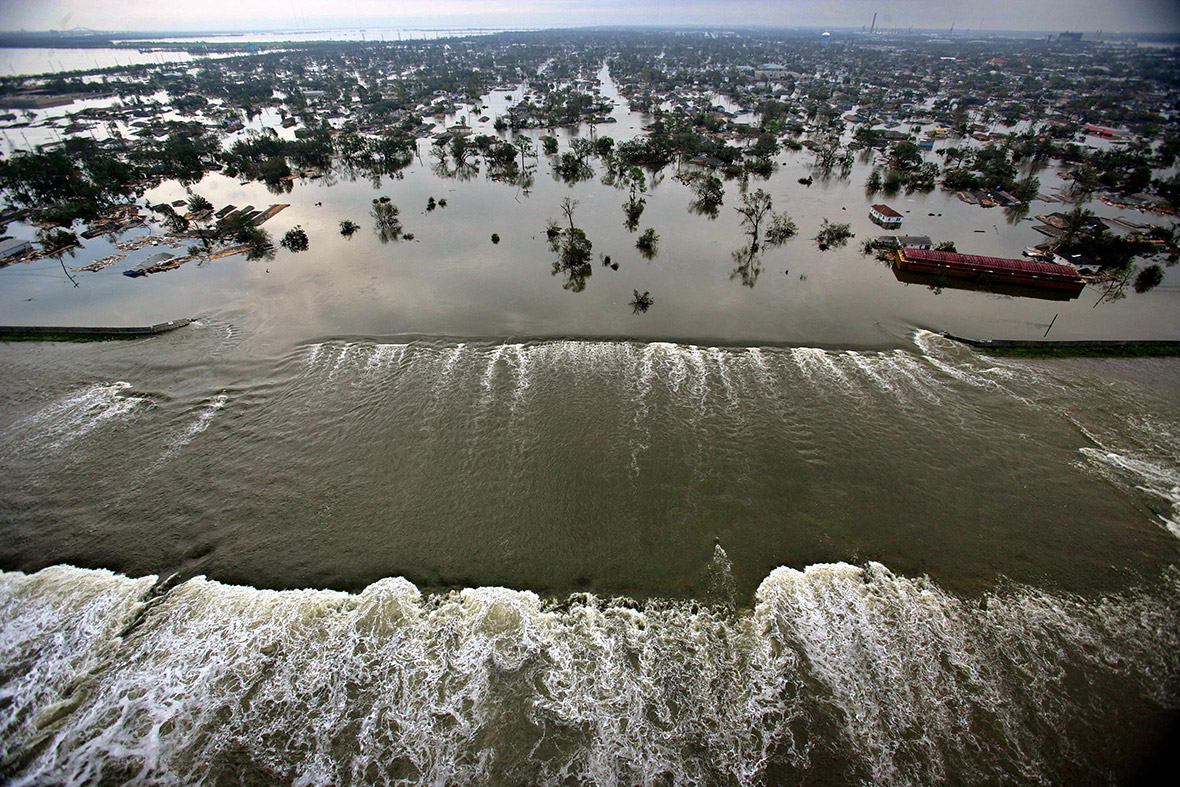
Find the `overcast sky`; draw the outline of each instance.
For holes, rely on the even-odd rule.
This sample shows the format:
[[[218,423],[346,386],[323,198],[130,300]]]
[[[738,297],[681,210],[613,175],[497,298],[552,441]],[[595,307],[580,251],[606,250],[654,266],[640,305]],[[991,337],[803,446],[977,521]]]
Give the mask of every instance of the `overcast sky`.
[[[186,0],[0,0],[0,30],[35,30],[85,28],[112,31],[137,30],[311,30],[319,28],[430,26],[542,27],[641,24],[678,25],[868,27],[876,11],[878,27],[949,28],[953,22],[956,30],[987,29],[1105,32],[1180,32],[1180,0],[899,0],[503,0],[499,3],[473,0]]]

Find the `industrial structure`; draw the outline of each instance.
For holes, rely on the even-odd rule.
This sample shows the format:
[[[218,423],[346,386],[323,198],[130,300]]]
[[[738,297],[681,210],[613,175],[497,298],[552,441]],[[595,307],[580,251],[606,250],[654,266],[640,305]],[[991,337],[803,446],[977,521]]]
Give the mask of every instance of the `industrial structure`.
[[[1084,278],[1071,267],[1054,263],[1017,259],[1009,259],[916,248],[902,248],[897,250],[897,265],[900,270],[915,273],[964,279],[983,284],[999,284],[1052,289],[1074,296],[1080,293],[1086,284]]]

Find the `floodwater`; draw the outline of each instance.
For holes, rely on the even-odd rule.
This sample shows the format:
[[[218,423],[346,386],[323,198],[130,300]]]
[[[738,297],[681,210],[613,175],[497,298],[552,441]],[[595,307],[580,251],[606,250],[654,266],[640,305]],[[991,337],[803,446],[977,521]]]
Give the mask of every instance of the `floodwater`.
[[[147,65],[176,62],[187,62],[198,59],[186,52],[152,51],[141,52],[137,49],[125,48],[8,48],[0,48],[0,76],[13,76],[47,74],[109,68],[120,66]]]
[[[954,241],[960,252],[1011,257],[1046,238],[1033,229],[1036,214],[1070,209],[1068,204],[1035,201],[1026,216],[970,205],[940,190],[927,194],[868,197],[862,188],[872,164],[859,159],[848,176],[801,186],[797,180],[811,173],[812,154],[805,150],[780,154],[778,171],[768,182],[751,179],[747,189],[764,188],[799,227],[798,237],[743,267],[733,257],[749,243],[734,207],[740,203],[742,183],[729,181],[716,219],[691,211],[692,191],[675,179],[675,165],[647,178],[646,205],[636,233],[625,230],[622,205],[629,193],[601,183],[601,162],[594,178],[570,186],[555,178],[547,156],[528,162],[533,172],[526,184],[492,181],[482,171],[465,179],[441,174],[430,140],[421,140],[417,159],[396,178],[373,179],[341,170],[298,182],[290,193],[270,193],[263,184],[210,175],[191,188],[217,206],[291,204],[265,226],[277,240],[294,224],[309,232],[310,250],[296,255],[281,250],[269,264],[229,258],[132,281],[120,274],[160,249],[145,249],[98,273],[78,273],[75,288],[55,259],[0,269],[0,306],[10,324],[142,324],[224,309],[243,314],[243,328],[271,349],[291,342],[332,336],[567,337],[647,338],[694,342],[874,347],[897,345],[890,337],[910,325],[979,338],[1040,338],[1053,322],[1051,338],[1151,339],[1180,337],[1180,267],[1167,268],[1162,286],[1112,302],[1093,286],[1069,303],[901,283],[888,266],[860,252],[862,240],[887,233],[868,219],[868,205],[883,200],[907,217],[900,232]],[[551,275],[553,260],[544,232],[546,219],[562,219],[560,202],[567,197],[578,201],[574,219],[594,244],[594,269],[579,292],[565,275]],[[369,213],[373,198],[390,196],[413,240],[381,244]],[[491,121],[522,94],[519,88],[489,94],[485,110],[463,110],[442,122],[468,121],[477,133],[493,133]],[[641,131],[647,119],[620,106],[613,112],[618,123],[599,126],[595,134],[625,141]],[[846,246],[820,253],[812,239],[826,220],[849,223],[856,237]],[[108,239],[95,239],[64,261],[72,269],[116,252]],[[637,234],[650,226],[661,236],[656,256],[648,261],[634,248]],[[151,204],[188,198],[183,187],[171,182],[146,195]],[[1095,200],[1089,207],[1099,214],[1150,223],[1152,215],[1118,210]],[[629,304],[636,290],[650,293],[656,303],[646,313],[633,314]],[[1043,195],[1065,184],[1052,168],[1040,171]],[[349,218],[363,227],[352,239],[341,238],[337,226]],[[8,234],[31,239],[34,229],[13,223]],[[612,82],[603,70],[603,94],[618,97]],[[447,207],[425,211],[431,197],[447,200]],[[600,265],[599,256],[609,255],[619,270]],[[558,130],[565,151],[574,132]]]
[[[543,159],[530,187],[438,176],[424,143],[421,161],[379,184],[336,176],[301,182],[287,195],[213,176],[194,187],[216,205],[292,203],[265,226],[277,237],[297,223],[309,232],[311,250],[266,261],[216,260],[134,280],[119,274],[157,248],[70,283],[56,260],[0,270],[4,323],[146,324],[191,315],[195,324],[148,341],[0,344],[0,666],[0,778],[16,783],[141,782],[268,783],[893,784],[1133,781],[1176,737],[1180,698],[1180,366],[1175,359],[1040,361],[984,357],[936,333],[1036,338],[1057,314],[1054,337],[1176,338],[1175,268],[1158,291],[1096,306],[1095,292],[1065,303],[905,284],[853,247],[870,232],[860,163],[848,183],[798,185],[808,154],[783,154],[783,171],[765,186],[800,225],[800,237],[767,253],[750,287],[730,256],[743,243],[732,182],[717,220],[688,212],[689,192],[668,174],[651,188],[640,226],[658,230],[659,254],[646,261],[621,223],[624,193],[593,180],[571,187],[553,180]],[[905,231],[956,240],[961,250],[1013,255],[1039,238],[1028,225],[936,193],[891,201],[908,216]],[[575,220],[618,270],[597,263],[580,293],[553,271],[543,227],[566,195],[579,200]],[[380,243],[367,209],[375,196],[390,195],[414,241]],[[858,240],[821,254],[811,240],[824,217],[852,222]],[[109,241],[92,241],[67,267],[110,253]],[[655,298],[645,314],[629,306],[635,289]],[[335,230],[342,217],[363,225],[350,241]],[[185,195],[173,185],[150,195],[152,202]],[[449,203],[426,213],[430,195]]]

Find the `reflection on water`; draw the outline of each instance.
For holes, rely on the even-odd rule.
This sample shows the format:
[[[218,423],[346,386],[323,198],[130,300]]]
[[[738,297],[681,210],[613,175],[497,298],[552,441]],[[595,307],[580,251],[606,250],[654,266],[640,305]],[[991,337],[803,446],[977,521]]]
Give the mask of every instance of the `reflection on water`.
[[[730,275],[731,279],[739,279],[744,287],[754,287],[762,271],[761,258],[752,242],[732,252],[731,256],[736,266]]]

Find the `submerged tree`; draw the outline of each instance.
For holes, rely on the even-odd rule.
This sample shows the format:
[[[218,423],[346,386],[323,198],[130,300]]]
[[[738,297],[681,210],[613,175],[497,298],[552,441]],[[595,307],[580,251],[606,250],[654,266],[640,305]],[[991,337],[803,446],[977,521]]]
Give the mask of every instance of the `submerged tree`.
[[[1144,293],[1149,291],[1159,285],[1163,279],[1163,269],[1160,264],[1156,263],[1139,270],[1134,282],[1134,288],[1137,293]]]
[[[75,247],[79,245],[78,236],[72,231],[60,228],[43,228],[36,231],[36,240],[41,246],[44,253],[50,256],[59,256],[67,251],[73,257]]]
[[[848,223],[831,223],[824,218],[821,229],[814,239],[820,251],[825,251],[831,248],[843,247],[854,236]]]
[[[173,234],[179,235],[188,231],[189,227],[189,220],[175,211],[171,205],[165,204],[160,209],[165,227]]]
[[[288,230],[280,242],[280,245],[292,252],[299,252],[307,250],[309,246],[308,236],[301,226],[298,225]]]
[[[879,169],[874,168],[866,180],[865,189],[867,195],[871,196],[882,190],[884,183],[883,178]]]
[[[654,303],[654,298],[651,297],[649,291],[645,291],[641,294],[637,289],[633,291],[633,298],[630,304],[634,313],[645,313]]]
[[[741,205],[734,208],[742,217],[742,224],[750,238],[750,248],[752,253],[758,253],[762,240],[763,225],[769,216],[770,223],[766,233],[765,243],[769,246],[782,245],[797,234],[796,225],[787,213],[773,213],[773,201],[769,194],[761,189],[743,196]]]
[[[643,198],[638,198],[633,195],[622,205],[625,216],[624,226],[630,232],[636,231],[640,219],[645,208],[646,202]]]
[[[843,173],[847,173],[852,167],[854,156],[852,151],[841,146],[839,138],[833,136],[825,139],[813,147],[815,158],[813,166],[818,171],[825,175],[838,168]]]
[[[573,217],[579,201],[568,198],[563,199],[560,207],[570,226],[563,230],[555,219],[547,221],[546,232],[551,251],[558,255],[552,266],[552,275],[564,274],[566,278],[563,288],[579,293],[585,289],[587,279],[592,273],[591,257],[592,253],[592,243],[581,228],[576,227]]]
[[[796,235],[798,230],[794,221],[786,213],[774,213],[766,231],[765,242],[767,246],[778,246],[785,243]]]
[[[247,247],[246,252],[248,260],[268,259],[274,255],[274,247],[269,233],[235,211],[218,220],[212,229],[218,243],[233,242]]]
[[[771,212],[773,205],[772,199],[769,194],[761,189],[743,196],[741,205],[734,208],[742,217],[742,223],[751,239],[750,246],[752,252],[757,253],[760,241],[762,224],[767,214]]]
[[[700,172],[693,172],[676,177],[693,191],[694,199],[690,206],[691,210],[708,216],[715,219],[724,197],[724,188],[720,179],[716,175]]]
[[[375,222],[375,232],[382,243],[387,243],[392,240],[396,241],[402,237],[403,229],[399,218],[400,210],[396,205],[392,204],[389,197],[384,196],[373,199],[370,213]]]
[[[636,242],[636,247],[646,259],[652,259],[658,252],[658,247],[659,237],[653,228],[648,227],[640,236]]]
[[[345,219],[340,222],[339,226],[341,235],[346,238],[350,238],[361,228],[358,224],[349,219]]]
[[[646,200],[638,195],[646,190],[646,179],[641,169],[635,166],[628,166],[621,169],[614,178],[615,184],[621,185],[629,189],[629,199],[622,205],[625,217],[624,226],[630,232],[636,231],[641,216],[646,205]],[[618,162],[617,158],[611,157],[611,162]]]
[[[61,265],[63,272],[75,287],[79,286],[78,282],[71,274],[64,262],[64,256],[67,252],[73,258],[75,247],[79,245],[78,237],[71,231],[60,228],[42,228],[37,231],[36,238],[42,249],[43,253],[58,260]]]
[[[561,202],[560,207],[569,224],[569,227],[572,231],[575,227],[573,218],[574,212],[579,205],[579,201],[566,197]]]
[[[209,200],[201,195],[191,192],[187,205],[190,214],[197,214],[213,210],[213,205]]]
[[[742,217],[742,224],[749,239],[745,245],[731,253],[735,266],[730,279],[739,278],[744,286],[753,288],[762,270],[761,259],[763,247],[774,247],[784,244],[798,233],[796,223],[784,212],[774,212],[772,197],[761,188],[754,192],[745,194],[740,205],[734,208]]]
[[[754,288],[762,269],[761,255],[753,249],[751,244],[747,244],[731,253],[731,257],[734,261],[735,267],[730,275],[730,279],[739,279],[744,287]]]

